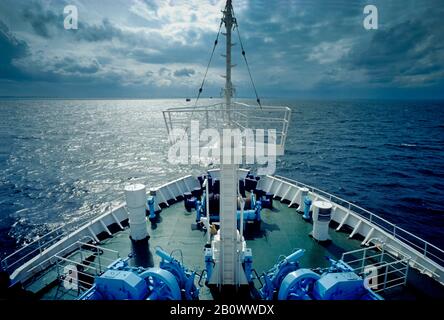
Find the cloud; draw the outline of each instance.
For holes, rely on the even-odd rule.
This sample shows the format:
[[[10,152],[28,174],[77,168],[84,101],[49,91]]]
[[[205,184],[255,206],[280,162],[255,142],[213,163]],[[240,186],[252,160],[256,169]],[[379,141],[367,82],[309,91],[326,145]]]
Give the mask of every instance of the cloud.
[[[100,65],[96,59],[88,60],[74,59],[70,57],[66,57],[60,60],[59,60],[53,65],[55,69],[58,73],[70,75],[75,74],[92,74],[97,73],[100,69]]]
[[[10,32],[7,26],[0,19],[0,79],[18,79],[23,76],[20,70],[14,65],[16,59],[20,59],[25,57],[29,55],[29,48],[26,42],[19,40],[12,34]]]
[[[170,77],[171,75],[171,70],[165,67],[163,67],[159,69],[158,74],[163,77]]]
[[[61,25],[61,20],[63,23],[63,15],[56,15],[53,11],[45,10],[40,3],[36,2],[31,2],[28,7],[27,5],[22,12],[24,21],[29,22],[33,29],[36,34],[44,38],[52,38],[52,30],[55,29]]]
[[[167,0],[146,0],[93,2],[82,0],[69,1],[79,6],[79,30],[63,30],[63,6],[68,1],[25,1],[1,0],[0,5],[0,18],[4,23],[0,24],[0,77],[15,82],[11,90],[22,87],[20,82],[43,83],[68,88],[73,84],[89,86],[87,92],[104,92],[108,86],[111,95],[134,93],[182,94],[187,95],[199,88],[220,22],[225,0],[191,0],[187,1]],[[347,91],[381,88],[410,88],[414,90],[431,85],[437,93],[442,86],[444,63],[444,30],[441,26],[444,7],[438,0],[423,0],[420,6],[409,0],[402,2],[375,1],[380,13],[380,30],[367,31],[362,27],[364,1],[342,2],[278,0],[271,5],[267,0],[236,0],[234,4],[243,42],[254,79],[260,95],[280,96],[297,92],[309,92],[313,95],[342,88]],[[224,51],[224,39],[221,35],[206,82],[205,92],[216,97],[223,85],[224,61],[220,56]],[[234,81],[238,96],[250,96],[253,92],[242,57],[236,31],[232,38],[238,45],[233,47]]]
[[[365,70],[372,83],[389,84],[400,86],[423,86],[432,84],[442,79],[444,71],[444,47],[442,43],[444,32],[439,29],[439,22],[432,18],[430,19],[413,19],[395,24],[393,26],[377,31],[366,46],[355,45],[344,58],[343,65],[352,70]]]
[[[194,0],[183,1],[171,0],[154,0],[148,1],[134,0],[129,10],[136,16],[142,18],[147,24],[146,29],[157,34],[168,41],[173,41],[182,45],[194,45],[198,44],[204,34],[212,33],[213,34],[217,32],[221,21],[221,10],[225,5],[226,0],[214,0],[210,1]],[[238,0],[236,3],[237,12],[241,13],[247,9],[249,1],[245,0]]]
[[[189,77],[195,74],[195,70],[190,68],[184,68],[175,71],[174,74],[175,77]]]
[[[308,57],[308,61],[312,61],[316,62],[320,64],[329,64],[340,60],[351,50],[352,42],[348,39],[342,39],[335,42],[323,42],[313,48],[311,52]]]
[[[84,23],[79,22],[79,29],[74,31],[75,36],[78,40],[82,40],[90,42],[109,41],[116,38],[123,39],[125,36],[123,31],[115,27],[112,22],[111,22],[106,18],[102,20],[100,24],[95,24],[91,25]]]

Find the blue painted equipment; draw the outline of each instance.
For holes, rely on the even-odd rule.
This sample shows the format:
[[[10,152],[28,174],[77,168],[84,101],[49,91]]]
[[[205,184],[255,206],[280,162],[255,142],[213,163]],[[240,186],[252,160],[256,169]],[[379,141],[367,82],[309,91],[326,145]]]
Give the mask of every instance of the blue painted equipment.
[[[262,209],[261,201],[254,201],[255,205],[253,209],[245,210],[244,209],[243,215],[244,221],[261,221],[261,217],[260,213]],[[211,221],[217,222],[221,220],[219,215],[211,215]],[[240,217],[241,213],[240,210],[237,210],[237,218],[238,222],[240,221]]]
[[[196,223],[199,223],[202,215],[202,207],[205,207],[203,206],[202,206],[201,201],[197,200],[196,203]]]
[[[310,220],[310,208],[312,203],[312,199],[311,201],[310,197],[306,196],[303,201],[304,201],[304,212],[303,219],[308,220]]]
[[[309,269],[299,269],[288,274],[283,280],[279,290],[278,296],[278,300],[311,300],[309,293],[312,292],[314,284],[320,277],[320,275],[314,272]]]
[[[278,297],[279,300],[369,300],[381,300],[382,298],[369,289],[365,287],[364,280],[354,272],[348,265],[341,261],[336,261],[327,257],[331,264],[330,268],[320,269],[299,269],[288,274],[283,280],[279,290]]]
[[[279,262],[271,269],[267,272],[262,275],[265,281],[264,286],[260,289],[260,294],[264,300],[273,300],[277,291],[280,287],[283,280],[288,274],[300,268],[298,261],[303,255],[305,251],[304,249],[298,249],[293,253]]]
[[[271,209],[273,208],[273,195],[270,193],[266,193],[265,197],[263,197],[260,199],[262,203],[262,207],[264,208]]]
[[[368,289],[365,288],[363,279],[353,272],[344,272],[340,273],[329,273],[323,276],[314,284],[313,293],[314,299],[319,300],[374,300]]]
[[[194,283],[195,276],[195,272],[192,272],[186,269],[182,264],[160,248],[159,247],[155,249],[157,255],[162,258],[160,265],[160,269],[166,270],[170,272],[174,275],[181,290],[186,300],[193,300],[198,299],[199,291],[196,287]]]
[[[156,203],[155,198],[154,196],[150,196],[147,201],[147,203],[149,210],[149,219],[152,220],[156,218],[156,209],[155,211]]]
[[[208,280],[211,279],[211,278],[215,264],[215,262],[213,258],[213,252],[211,248],[205,248],[205,257],[204,257],[206,276],[206,284],[208,284]]]
[[[206,216],[206,211],[207,207],[206,202],[207,204],[207,197],[206,192],[204,192],[201,203],[201,214],[204,216]]]
[[[262,205],[262,208],[272,209],[273,205],[273,194],[269,193],[267,193],[261,189],[256,189],[254,192],[254,193],[256,197],[256,201],[261,201]]]
[[[147,283],[139,275],[130,271],[118,270],[109,269],[102,276],[96,279],[95,283],[96,289],[100,296],[101,300],[122,300],[126,299],[135,300],[145,300],[147,289]]]
[[[160,268],[152,268],[132,267],[128,265],[129,258],[125,259],[119,259],[112,263],[102,275],[96,278],[93,286],[78,299],[83,300],[179,300],[183,299],[190,300],[198,299],[199,291],[194,284],[195,273],[189,271],[178,261],[161,249],[157,247],[156,254],[163,259],[160,261]]]
[[[246,248],[243,254],[243,264],[245,275],[247,279],[248,283],[251,283],[253,279],[253,265],[252,267],[253,261],[253,257],[251,249],[247,248]]]
[[[251,203],[250,201],[251,206],[250,209],[254,209],[256,205],[256,196],[252,191],[251,196]]]
[[[258,206],[253,210],[244,210],[243,215],[244,222],[245,221],[259,221],[261,220],[260,213],[260,207]],[[240,218],[240,211],[237,211],[237,219],[239,222]]]

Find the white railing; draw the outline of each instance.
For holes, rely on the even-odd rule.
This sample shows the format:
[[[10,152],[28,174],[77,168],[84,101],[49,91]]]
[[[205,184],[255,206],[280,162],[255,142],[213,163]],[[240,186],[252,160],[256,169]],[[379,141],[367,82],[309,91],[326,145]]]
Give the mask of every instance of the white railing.
[[[343,253],[341,259],[344,262],[353,269],[353,271],[365,279],[368,285],[373,291],[378,293],[395,287],[407,284],[409,268],[409,263],[410,257],[404,255],[393,247],[383,243],[381,246],[377,245]],[[398,255],[396,257],[390,252],[394,252]]]
[[[341,198],[324,191],[317,188],[292,179],[291,179],[277,175],[275,177],[280,180],[287,182],[296,186],[308,188],[311,192],[319,195],[330,201],[343,207],[350,211],[352,211],[362,218],[377,226],[402,242],[407,244],[425,256],[444,267],[444,250],[441,249],[406,230],[371,212],[361,207]]]
[[[84,227],[90,226],[94,223],[94,218],[82,224],[78,225],[71,223],[60,227],[47,233],[28,244],[25,245],[1,260],[1,267],[10,274],[20,266],[37,256],[42,254],[45,250],[53,245],[66,236]],[[119,205],[115,205],[111,202],[109,205],[109,210],[106,212],[112,212]],[[116,201],[123,199],[120,196]]]
[[[14,270],[20,265],[40,254],[46,249],[61,239],[70,229],[65,225],[47,233],[30,243],[25,245],[11,254],[4,258],[1,262],[2,267],[4,270],[9,272]]]
[[[95,276],[100,276],[110,264],[116,261],[119,257],[119,252],[114,250],[78,241],[74,244],[79,248],[71,254],[78,252],[80,255],[80,261],[74,260],[65,256],[64,249],[60,252],[54,255],[57,273],[57,278],[62,284],[66,281],[70,283],[64,287],[77,290],[78,295],[82,291],[87,290],[91,286]],[[76,286],[71,286],[73,282]],[[90,278],[90,281],[85,280]]]
[[[255,130],[259,129],[264,130],[264,143],[273,137],[267,135],[269,129],[275,130],[276,138],[276,149],[278,154],[282,153],[284,149],[291,116],[291,109],[284,106],[253,106],[242,103],[232,103],[231,107],[227,110],[224,103],[212,104],[214,105],[205,106],[187,107],[171,108],[163,111],[164,120],[171,143],[181,140],[188,140],[192,121],[199,121],[200,128],[209,128],[217,130],[221,134],[225,124],[230,123],[234,129],[248,129]],[[174,136],[171,134],[175,128],[184,130],[185,135]],[[245,146],[247,143],[241,143]]]

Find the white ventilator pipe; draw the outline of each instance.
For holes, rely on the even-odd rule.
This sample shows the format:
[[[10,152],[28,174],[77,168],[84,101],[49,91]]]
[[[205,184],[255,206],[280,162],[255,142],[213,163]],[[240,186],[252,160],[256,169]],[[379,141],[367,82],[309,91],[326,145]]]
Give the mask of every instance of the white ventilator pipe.
[[[145,185],[141,184],[133,184],[125,187],[125,194],[129,217],[130,233],[131,239],[136,241],[144,239],[148,237],[148,232],[146,220],[146,204],[147,198]]]
[[[313,227],[312,234],[313,238],[319,241],[325,241],[330,240],[329,233],[328,235],[329,229],[329,224],[331,219],[332,203],[325,201],[315,201],[312,206],[313,208]]]

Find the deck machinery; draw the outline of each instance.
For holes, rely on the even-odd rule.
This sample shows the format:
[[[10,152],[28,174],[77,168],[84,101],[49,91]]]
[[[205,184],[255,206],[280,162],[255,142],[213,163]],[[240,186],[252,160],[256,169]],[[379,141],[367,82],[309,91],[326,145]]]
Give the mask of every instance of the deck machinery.
[[[118,259],[108,266],[106,271],[100,276],[95,279],[95,284],[78,299],[83,300],[194,300],[198,299],[199,291],[195,284],[195,273],[186,269],[182,264],[160,248],[156,248],[156,254],[162,259],[158,268],[131,267],[128,262],[129,258],[123,259]]]

